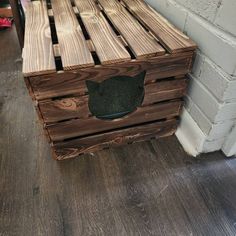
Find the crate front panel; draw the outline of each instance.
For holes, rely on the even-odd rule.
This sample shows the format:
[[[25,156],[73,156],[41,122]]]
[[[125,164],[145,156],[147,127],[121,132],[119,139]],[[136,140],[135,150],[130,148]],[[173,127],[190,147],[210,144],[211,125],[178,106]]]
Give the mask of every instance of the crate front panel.
[[[175,76],[187,74],[190,70],[190,68],[192,61],[193,52],[188,52],[186,53],[164,56],[147,60],[143,60],[135,61],[127,63],[122,63],[114,65],[99,66],[91,68],[82,69],[71,72],[66,72],[58,73],[50,75],[33,77],[29,77],[29,82],[33,91],[34,95],[37,100],[41,100],[51,98],[65,96],[74,94],[78,94],[83,95],[86,89],[85,81],[87,80],[102,81],[110,78],[114,76],[133,76],[145,70],[147,72],[145,80],[145,83],[148,83],[154,80],[172,77]]]
[[[146,124],[135,126],[130,128],[126,128],[113,131],[107,132],[101,134],[97,134],[81,138],[77,138],[68,141],[56,142],[52,144],[53,153],[53,157],[58,160],[62,160],[79,156],[79,155],[96,151],[115,146],[119,146],[125,144],[130,144],[136,142],[144,141],[153,138],[157,138],[169,136],[173,134],[176,130],[178,124],[178,120],[174,119],[170,119],[172,120],[160,121],[154,122],[150,124]]]
[[[43,119],[46,124],[54,123],[66,120],[79,118],[80,119],[85,119],[92,116],[89,110],[88,105],[88,99],[89,99],[88,95],[80,95],[82,96],[76,95],[78,96],[73,96],[39,101],[38,105],[42,115]],[[142,106],[147,106],[155,103],[159,103],[163,101],[169,101],[169,100],[181,98],[185,93],[187,85],[187,82],[185,78],[179,79],[170,78],[167,80],[158,80],[154,83],[150,83],[145,86],[145,94]]]

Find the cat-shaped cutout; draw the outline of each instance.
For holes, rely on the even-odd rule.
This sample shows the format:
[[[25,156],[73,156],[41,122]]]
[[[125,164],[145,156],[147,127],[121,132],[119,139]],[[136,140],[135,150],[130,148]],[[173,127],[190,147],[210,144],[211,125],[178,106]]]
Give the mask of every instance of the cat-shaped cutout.
[[[120,118],[136,110],[142,104],[144,97],[144,82],[146,71],[144,71],[139,74],[133,77],[125,76],[119,76],[113,77],[104,81],[100,83],[88,80],[87,79],[86,84],[88,89],[89,97],[89,101],[88,103],[89,109],[93,116],[95,116],[100,119],[113,119]]]

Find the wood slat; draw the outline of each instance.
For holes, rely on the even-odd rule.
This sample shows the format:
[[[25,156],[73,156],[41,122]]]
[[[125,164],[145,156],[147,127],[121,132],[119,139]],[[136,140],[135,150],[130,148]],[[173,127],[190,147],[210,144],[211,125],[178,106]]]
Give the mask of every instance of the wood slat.
[[[174,53],[196,49],[196,44],[188,37],[179,30],[169,23],[167,20],[154,10],[142,0],[123,0],[123,1],[129,10],[155,35],[156,35],[162,44],[166,47],[169,52]]]
[[[131,16],[125,8],[116,0],[99,0],[99,2],[103,8],[105,12],[113,24],[127,42],[130,47],[137,58],[142,58],[142,57],[162,55],[165,54],[165,51],[155,39],[143,28],[135,18]]]
[[[78,97],[74,97],[52,100],[39,102],[39,107],[43,118],[45,123],[51,123],[70,119],[77,118],[85,118],[91,116],[88,106],[88,96],[82,96]],[[143,106],[149,105],[154,103],[163,101],[173,99],[181,98],[184,94],[186,87],[186,81],[184,78],[183,80],[163,81],[155,83],[149,84],[145,87],[145,97],[143,102]]]
[[[123,45],[121,43],[117,36],[112,29],[109,24],[104,17],[97,6],[94,0],[75,0],[75,3],[78,8],[81,17],[88,33],[93,42],[95,49],[101,63],[102,64],[109,64],[122,61],[127,61],[131,59],[130,55]]]
[[[26,14],[25,31],[25,40],[23,52],[22,56],[23,58],[23,73],[26,77],[35,75],[46,74],[51,73],[56,71],[56,69],[53,51],[51,35],[48,18],[47,11],[46,3],[43,1],[34,1],[27,4],[27,9],[25,13]]]
[[[168,117],[173,117],[179,115],[180,110],[182,103],[180,100],[175,102],[170,102],[139,108],[134,112],[123,118],[110,121],[111,120],[101,120],[94,117],[87,118],[83,119],[77,119],[63,122],[54,124],[47,127],[50,137],[52,141],[60,141],[66,139],[87,135],[103,131],[106,131],[123,127],[127,127],[133,125],[165,118]]]
[[[65,142],[57,143],[52,147],[54,151],[55,157],[58,160],[62,160],[70,158],[74,158],[81,154],[87,153],[104,149],[104,148],[123,145],[123,144],[137,142],[146,140],[149,138],[154,137],[158,138],[172,135],[175,131],[177,126],[177,119],[172,120],[157,122],[151,124],[143,125],[131,128],[121,129],[123,130],[114,131],[97,135],[77,139]]]
[[[30,83],[34,92],[36,99],[40,100],[50,98],[61,96],[65,96],[73,94],[84,94],[86,86],[85,81],[88,79],[96,81],[102,81],[109,78],[113,76],[123,75],[132,76],[136,75],[145,69],[147,72],[145,80],[147,82],[152,80],[166,78],[175,76],[179,75],[183,75],[189,72],[190,68],[189,67],[191,63],[192,53],[188,52],[182,55],[174,54],[162,56],[159,56],[158,59],[154,58],[143,61],[139,60],[131,62],[114,65],[110,65],[98,66],[90,68],[81,69],[77,72],[73,73],[69,72],[55,74],[46,76],[30,78]]]
[[[89,67],[95,65],[91,54],[89,50],[81,28],[76,17],[73,9],[71,4],[69,0],[51,0],[52,7],[55,23],[59,44],[61,57],[64,70],[69,70],[77,68]]]

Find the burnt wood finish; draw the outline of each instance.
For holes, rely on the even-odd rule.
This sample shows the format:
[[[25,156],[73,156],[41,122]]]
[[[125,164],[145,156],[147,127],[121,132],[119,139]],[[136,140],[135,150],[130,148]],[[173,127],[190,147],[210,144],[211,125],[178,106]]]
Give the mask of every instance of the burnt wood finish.
[[[98,0],[59,0],[41,1],[37,0],[27,3],[26,8],[26,22],[25,45],[23,56],[23,72],[28,90],[33,100],[39,117],[43,125],[45,133],[53,149],[54,159],[61,160],[92,151],[100,150],[107,147],[149,139],[153,137],[161,137],[173,134],[176,129],[182,105],[182,99],[187,88],[186,74],[190,72],[192,64],[192,60],[196,46],[194,42],[170,24],[161,16],[140,0],[124,1],[113,0],[109,1]],[[146,70],[146,75],[144,83],[145,89],[145,94],[142,106],[135,111],[119,119],[111,120],[102,120],[92,116],[88,106],[89,97],[86,84],[86,80],[101,82],[115,76],[134,76]]]
[[[168,22],[165,18],[158,13],[142,0],[123,0],[123,1],[128,9],[150,30],[161,42],[166,47],[169,52],[174,53],[192,50],[196,49],[196,44],[188,37],[181,32],[175,27]]]
[[[94,45],[94,47],[100,60],[101,64],[109,64],[122,61],[130,61],[131,58],[129,53],[127,51],[124,46],[120,41],[115,33],[105,18],[100,12],[100,10],[94,0],[75,0],[75,3],[78,8],[80,15]],[[107,42],[106,44],[103,42]]]
[[[44,54],[49,52],[43,48],[42,55],[38,60],[31,60],[32,52],[39,50],[41,45],[48,45],[51,39],[54,44],[58,44],[54,57],[55,61],[59,51],[61,62],[61,67],[66,71],[80,68],[91,67],[98,64],[107,65],[125,61],[130,62],[131,60],[159,56],[167,53],[166,51],[173,53],[188,51],[192,51],[196,49],[196,45],[188,37],[172,26],[156,12],[141,1],[138,0],[127,3],[127,9],[117,0],[107,2],[102,0],[101,1],[89,0],[74,1],[76,7],[73,7],[70,0],[51,0],[51,3],[48,2],[48,10],[45,14],[44,7],[46,1],[37,1],[28,2],[26,9],[27,17],[26,21],[30,22],[26,26],[26,33],[30,39],[25,43],[24,48],[23,74],[28,77],[43,74],[52,73],[51,68],[48,68],[50,64],[45,63],[45,58],[51,61],[52,57],[51,53],[47,56]],[[50,18],[50,30],[47,24],[46,19]],[[33,29],[37,29],[37,34],[29,33]],[[93,45],[93,52],[86,42],[89,39],[89,45]],[[36,13],[35,8],[42,9]],[[144,23],[149,26],[144,28]],[[160,40],[162,45],[158,44]],[[141,25],[140,21],[144,22]],[[44,23],[42,28],[42,21]]]
[[[179,101],[175,101],[177,102],[172,102],[160,104],[144,107],[139,108],[134,112],[122,118],[114,120],[101,120],[94,117],[89,117],[86,119],[75,119],[68,121],[52,124],[48,125],[47,128],[52,141],[58,141],[70,138],[72,138],[100,132],[119,128],[123,127],[127,127],[133,125],[164,119],[167,117],[173,117],[178,116],[181,108],[182,103]]]
[[[86,118],[91,116],[88,106],[88,96],[84,95],[85,96],[70,97],[52,100],[48,100],[40,101],[38,105],[40,109],[45,123],[51,123],[70,119],[77,118]],[[143,106],[151,105],[151,104],[163,101],[174,99],[181,98],[185,92],[187,83],[185,78],[180,80],[176,80],[164,81],[153,83],[146,85],[145,90],[145,95],[143,103]]]
[[[126,144],[130,144],[136,142],[144,141],[153,137],[158,138],[172,135],[176,131],[177,123],[176,119],[167,121],[161,121],[154,123],[143,125],[136,126],[131,128],[127,128],[110,132],[90,136],[69,141],[55,143],[52,148],[53,150],[53,154],[54,158],[58,160],[62,160],[70,158],[74,158],[82,154],[89,153],[107,148],[114,146],[118,146]]]
[[[57,30],[57,34],[58,40],[60,47],[61,57],[63,65],[64,70],[70,70],[76,68],[92,66],[94,63],[92,57],[88,48],[81,28],[74,13],[70,0],[51,0],[52,9],[54,13],[55,26]]]
[[[110,1],[103,0],[99,0],[99,2],[116,29],[117,29],[127,42],[127,43],[135,54],[136,58],[140,58],[161,55],[165,54],[165,50],[161,46],[153,37],[150,37],[150,34],[141,26],[137,20],[133,18],[123,6],[116,0],[108,0]],[[76,2],[84,2],[79,0]]]
[[[220,152],[202,155],[197,158],[188,157],[174,136],[144,142],[96,152],[91,155],[84,155],[79,158],[60,162],[56,162],[50,158],[50,150],[39,123],[21,73],[20,50],[14,27],[6,31],[0,31],[0,45],[5,45],[0,54],[0,199],[0,236],[85,236],[89,235],[120,236],[134,235],[149,236],[219,236],[236,236],[235,224],[236,214],[236,158],[227,158]]]
[[[55,64],[53,48],[52,44],[52,40],[50,36],[49,19],[48,19],[46,2],[33,1],[32,3],[28,5],[26,13],[26,18],[25,43],[26,45],[30,44],[32,46],[30,47],[25,46],[23,50],[22,56],[24,61],[23,66],[23,70],[26,76],[28,74],[33,75],[32,71],[36,71],[36,74],[49,73],[56,72],[56,68]],[[42,39],[36,41],[35,37]]]
[[[102,81],[111,77],[120,75],[133,76],[139,73],[144,70],[148,71],[144,82],[148,83],[153,80],[167,78],[175,76],[187,74],[189,72],[193,54],[191,51],[187,53],[182,55],[168,55],[150,59],[138,61],[134,61],[129,63],[122,63],[114,65],[97,66],[92,68],[87,68],[72,72],[65,72],[49,75],[34,77],[30,77],[29,80],[36,97],[39,100],[73,94],[84,94],[85,88],[86,90],[85,80],[90,79],[88,80]]]

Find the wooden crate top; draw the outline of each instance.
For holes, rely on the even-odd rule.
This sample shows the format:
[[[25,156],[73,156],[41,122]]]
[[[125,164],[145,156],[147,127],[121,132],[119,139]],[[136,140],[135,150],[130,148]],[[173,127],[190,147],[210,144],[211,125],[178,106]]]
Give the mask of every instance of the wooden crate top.
[[[68,71],[83,68],[116,63],[121,63],[153,57],[157,57],[166,54],[175,54],[196,49],[196,44],[143,1],[141,0],[124,0],[120,1],[116,0],[58,0],[44,1],[42,0],[29,2],[26,7],[25,42],[23,52],[23,72],[24,76],[35,76],[45,74],[54,73],[60,70]]]

